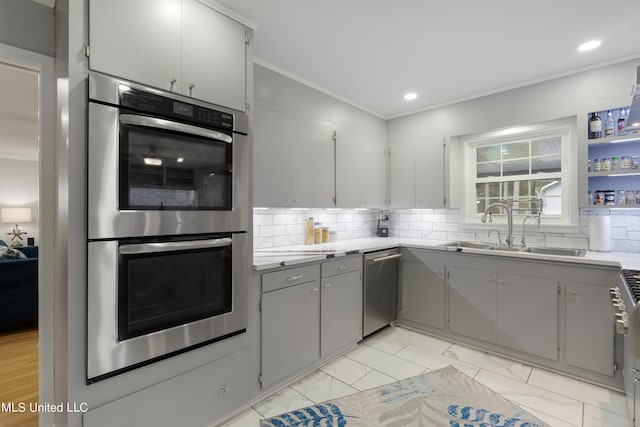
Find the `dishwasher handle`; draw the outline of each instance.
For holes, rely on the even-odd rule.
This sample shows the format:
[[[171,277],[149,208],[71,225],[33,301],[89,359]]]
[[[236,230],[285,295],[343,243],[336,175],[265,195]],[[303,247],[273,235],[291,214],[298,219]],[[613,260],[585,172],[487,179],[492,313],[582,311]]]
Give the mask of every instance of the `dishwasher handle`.
[[[396,259],[400,258],[403,254],[394,254],[392,255],[384,256],[377,258],[367,258],[367,263],[370,264]]]

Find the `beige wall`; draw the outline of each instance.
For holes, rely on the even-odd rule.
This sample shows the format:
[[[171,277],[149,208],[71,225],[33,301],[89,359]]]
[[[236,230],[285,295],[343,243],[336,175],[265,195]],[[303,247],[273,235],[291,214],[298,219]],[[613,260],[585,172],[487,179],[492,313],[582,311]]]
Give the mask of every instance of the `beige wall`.
[[[17,160],[0,158],[0,208],[5,207],[28,207],[32,208],[32,223],[19,224],[28,234],[24,237],[35,237],[35,243],[38,244],[38,230],[39,170],[39,163],[34,161]],[[8,243],[9,239],[8,233],[12,226],[11,224],[0,223],[0,239]]]

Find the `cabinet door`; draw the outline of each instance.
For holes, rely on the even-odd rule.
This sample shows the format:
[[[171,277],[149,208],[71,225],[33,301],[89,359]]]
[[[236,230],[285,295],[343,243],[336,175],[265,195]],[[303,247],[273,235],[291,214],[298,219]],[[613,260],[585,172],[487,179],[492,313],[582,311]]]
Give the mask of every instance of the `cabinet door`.
[[[567,364],[611,376],[613,375],[614,359],[614,342],[615,332],[613,311],[611,306],[608,288],[598,286],[575,283],[567,283],[566,308],[566,339],[565,358]]]
[[[321,280],[321,356],[323,357],[349,344],[354,343],[362,339],[362,306],[363,296],[361,274],[359,270],[349,273],[331,277]]]
[[[319,280],[262,294],[261,354],[262,387],[267,386],[301,369],[317,360],[320,355],[320,297]]]
[[[154,0],[91,0],[89,6],[89,39],[90,47],[89,68],[91,69],[163,89],[179,91],[181,66],[181,0],[166,0],[161,2]],[[172,87],[171,79],[176,79],[176,85]]]
[[[558,282],[553,280],[507,274],[499,274],[498,281],[498,344],[507,347],[553,360],[557,360],[558,338]]]
[[[449,271],[449,331],[469,337],[497,344],[497,273],[481,270],[452,267]]]
[[[434,138],[416,141],[415,152],[415,208],[441,208],[445,206],[444,200],[445,194],[445,149],[442,138]]]
[[[400,314],[401,318],[407,320],[440,329],[445,329],[445,289],[444,266],[437,264],[425,264],[414,262],[402,262],[401,284],[402,304]]]
[[[290,167],[292,171],[292,206],[315,208],[327,208],[335,206],[335,172],[333,136],[333,130],[315,122],[301,118],[292,117],[288,122],[291,128],[281,130],[286,133],[288,141],[288,148],[292,155],[292,161]]]
[[[245,26],[196,0],[184,0],[182,12],[182,93],[186,95],[245,112],[246,86],[246,63]]]
[[[283,207],[291,205],[292,161],[293,157],[289,147],[289,141],[284,134],[284,129],[290,124],[291,118],[285,114],[274,110],[260,104],[256,104],[254,112],[254,141],[253,172],[254,206],[261,207]]]
[[[96,408],[92,408],[83,415],[82,426],[87,427],[109,427],[113,426],[126,427],[142,426],[169,427],[190,425],[195,426],[211,425],[215,421],[220,422],[246,403],[249,398],[249,394],[247,385],[249,380],[249,350],[243,350],[219,360],[177,376]]]
[[[390,206],[393,208],[408,208],[415,207],[415,182],[416,175],[415,152],[414,143],[405,139],[391,141],[390,158]]]
[[[336,206],[345,208],[384,207],[385,203],[387,182],[386,140],[375,135],[353,131],[339,131],[337,135],[336,150]]]

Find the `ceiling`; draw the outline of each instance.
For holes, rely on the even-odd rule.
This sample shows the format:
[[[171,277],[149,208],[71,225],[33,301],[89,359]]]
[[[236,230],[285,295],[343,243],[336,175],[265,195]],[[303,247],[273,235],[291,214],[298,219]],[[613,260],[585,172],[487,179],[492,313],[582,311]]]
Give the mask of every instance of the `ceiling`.
[[[502,0],[324,0],[216,0],[222,5],[255,23],[254,54],[257,62],[289,75],[384,118],[391,118],[542,81],[613,63],[640,57],[640,0],[546,0],[528,1]],[[600,39],[603,43],[598,49],[588,52],[578,52],[577,45],[592,39]],[[409,102],[402,99],[406,92],[417,92],[418,98]],[[628,76],[631,84],[635,76]]]

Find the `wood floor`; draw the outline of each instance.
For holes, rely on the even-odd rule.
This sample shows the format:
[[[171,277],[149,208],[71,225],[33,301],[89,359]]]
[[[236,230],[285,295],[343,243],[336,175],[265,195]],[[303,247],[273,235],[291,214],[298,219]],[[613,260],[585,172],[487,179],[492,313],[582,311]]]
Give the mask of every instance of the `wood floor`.
[[[0,330],[0,404],[5,404],[5,408],[0,407],[0,427],[38,427],[38,413],[29,411],[29,403],[38,404],[38,329],[34,326],[30,327],[22,327],[12,330]],[[19,411],[21,402],[25,405],[25,412],[8,412],[6,405],[12,401],[15,405],[15,411]]]

